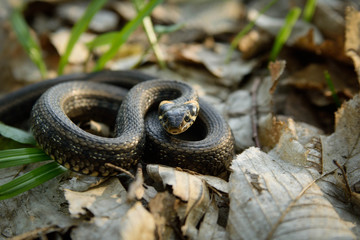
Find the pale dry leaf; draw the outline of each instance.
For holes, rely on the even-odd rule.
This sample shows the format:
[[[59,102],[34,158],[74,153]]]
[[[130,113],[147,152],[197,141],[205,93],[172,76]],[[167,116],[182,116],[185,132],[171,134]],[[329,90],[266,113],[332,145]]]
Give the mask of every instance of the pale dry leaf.
[[[65,196],[69,203],[69,210],[72,216],[76,218],[82,216],[91,216],[91,221],[81,221],[71,232],[72,239],[154,239],[155,227],[155,222],[151,214],[138,201],[134,205],[128,204],[126,191],[117,178],[112,178],[102,184],[84,192],[77,192],[65,189]]]
[[[83,192],[93,187],[97,186],[107,180],[105,179],[107,178],[100,177],[96,177],[80,174],[71,171],[66,172],[66,177],[70,179],[61,183],[60,186],[61,189],[66,189],[78,192]]]
[[[151,164],[149,164],[146,169],[150,177],[158,182],[162,182],[164,186],[171,186],[173,194],[184,202],[184,204],[180,204],[176,210],[181,222],[185,222],[181,227],[182,233],[190,238],[195,238],[198,234],[197,225],[204,215],[210,203],[209,192],[208,188],[202,180],[198,177],[182,171],[175,170],[174,168]]]
[[[120,227],[121,231],[121,239],[134,240],[148,240],[155,239],[155,221],[153,216],[144,208],[140,202],[136,202],[132,208],[128,211],[124,217]]]
[[[317,27],[311,24],[301,20],[298,20],[295,24],[288,39],[287,38],[286,44],[291,46],[301,37],[307,34],[311,29],[313,32],[313,41],[317,44],[323,43],[323,37]],[[284,18],[278,18],[272,17],[262,14],[256,20],[255,24],[259,27],[268,32],[274,36],[276,36],[284,24]],[[254,20],[259,14],[257,11],[253,10],[249,12],[249,19]]]
[[[261,145],[262,146],[264,150],[268,151],[275,147],[281,137],[282,131],[285,127],[285,123],[277,119],[273,114],[269,113],[268,114],[259,118],[259,138]]]
[[[179,226],[176,210],[177,205],[179,204],[179,200],[173,195],[166,191],[158,193],[155,197],[150,200],[149,205],[149,209],[155,221],[156,227],[157,236],[158,236],[160,240],[165,239],[176,239],[176,231],[173,230],[177,228],[178,224]]]
[[[70,63],[79,64],[84,63],[87,59],[89,55],[89,51],[85,44],[85,43],[89,42],[95,38],[94,34],[87,33],[83,33],[75,45],[69,57],[69,61]],[[67,43],[70,37],[70,30],[66,28],[61,28],[55,32],[50,35],[50,40],[56,49],[59,54],[59,55],[63,55],[66,49]]]
[[[133,201],[142,199],[145,193],[145,190],[143,184],[144,184],[144,180],[142,170],[142,168],[138,166],[137,171],[134,181],[131,182],[129,186],[128,191],[127,200],[129,201]]]
[[[199,175],[198,177],[203,180],[211,187],[215,189],[224,193],[228,193],[229,188],[228,186],[228,182],[223,179],[222,179],[218,177],[207,175]]]
[[[57,177],[17,196],[12,198],[0,201],[0,232],[1,236],[0,239],[9,239],[21,234],[38,229],[54,226],[64,229],[71,227],[77,224],[78,220],[71,218],[68,213],[66,201],[62,192],[59,188],[59,184],[61,177]],[[0,179],[1,185],[9,181],[21,171],[24,166],[17,166],[19,167],[6,168],[0,169]],[[40,165],[32,164],[31,168],[35,168]],[[25,167],[26,171],[30,166]]]
[[[120,214],[116,214],[116,216],[108,217],[93,217],[91,221],[87,222],[84,221],[71,231],[71,239],[95,239],[93,240],[102,239],[135,239],[133,240],[142,239],[155,239],[155,223],[153,218],[151,214],[142,206],[140,202],[136,202],[131,208],[129,207]],[[118,211],[118,209],[113,209],[114,211]]]
[[[298,167],[262,152],[256,148],[250,148],[239,155],[233,162],[232,168],[233,172],[230,177],[230,209],[227,229],[231,239],[337,239],[353,239],[355,238],[348,225],[343,219],[341,219],[328,200],[324,197],[322,192],[315,182],[312,175],[303,167]]]
[[[127,206],[126,201],[126,191],[120,183],[118,179],[112,178],[107,181],[96,187],[90,189],[84,192],[78,192],[67,189],[64,189],[65,193],[65,197],[69,203],[69,212],[73,217],[78,218],[82,215],[85,215],[89,211],[95,216],[99,217],[102,216],[110,217],[116,215],[122,214],[131,206]],[[115,211],[117,208],[120,212]],[[126,206],[125,208],[122,206]]]
[[[272,155],[278,156],[283,160],[299,166],[308,167],[316,167],[318,172],[320,165],[315,166],[314,161],[320,164],[318,159],[314,159],[310,156],[313,154],[311,148],[314,138],[318,138],[323,132],[319,129],[305,123],[297,122],[290,118],[284,119],[277,118],[270,114],[260,119],[259,124],[259,134],[261,142],[271,156]]]
[[[243,15],[243,8],[240,2],[228,0],[221,1],[213,0],[206,1],[183,1],[179,4],[176,5],[172,3],[167,4],[165,3],[154,9],[153,16],[161,21],[167,21],[187,24],[186,27],[190,29],[203,29],[208,35],[220,34],[226,32],[231,32],[238,29],[238,24],[237,20]]]
[[[360,42],[359,38],[360,34],[360,12],[356,10],[352,7],[348,7],[346,10],[346,32],[345,51],[347,55],[347,56],[351,57],[354,63],[354,66],[358,76],[358,81],[360,85]]]
[[[202,222],[200,226],[199,231],[197,238],[197,239],[201,240],[218,239],[219,235],[217,235],[219,231],[218,227],[220,227],[217,223],[219,212],[219,210],[216,204],[215,198],[212,198],[211,203],[204,216],[204,220]],[[223,231],[223,240],[226,236],[226,233],[227,232]]]
[[[315,137],[319,136],[323,132],[316,128],[304,123],[298,123],[290,118],[285,121],[283,127],[280,131],[280,136],[279,141],[275,147],[268,154],[273,155],[279,156],[283,160],[291,163],[296,165],[305,167],[311,165],[308,161],[308,157],[309,152],[306,146]]]
[[[181,54],[184,59],[194,62],[203,64],[215,77],[221,78],[221,82],[226,86],[232,86],[237,83],[241,82],[244,76],[251,72],[256,63],[254,60],[248,61],[244,61],[241,57],[239,53],[234,53],[233,57],[228,64],[226,60],[228,51],[229,51],[229,46],[224,44],[216,43],[212,49],[210,49],[201,44],[192,44],[187,46],[181,50]]]
[[[360,105],[360,96],[356,95],[354,98],[344,103],[340,109],[335,113],[335,132],[327,137],[321,136],[324,173],[329,173],[338,168],[334,163],[335,160],[340,165],[346,167],[348,180],[351,187],[360,180],[360,175]]]

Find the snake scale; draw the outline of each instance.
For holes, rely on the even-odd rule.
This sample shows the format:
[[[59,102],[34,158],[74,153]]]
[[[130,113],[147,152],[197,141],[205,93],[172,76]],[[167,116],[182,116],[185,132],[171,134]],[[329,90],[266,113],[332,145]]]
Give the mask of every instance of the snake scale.
[[[30,118],[30,127],[40,147],[54,160],[73,171],[94,176],[102,176],[115,175],[116,171],[105,164],[109,163],[126,169],[130,169],[140,162],[149,162],[184,168],[204,174],[217,175],[227,170],[234,155],[234,140],[230,128],[220,114],[215,111],[210,105],[198,98],[195,91],[186,83],[170,80],[157,80],[153,77],[136,71],[105,71],[89,74],[67,75],[30,85],[0,98],[0,121],[13,126]],[[112,135],[107,137],[95,135],[83,130],[77,124],[88,120],[93,120],[104,123],[112,128]],[[180,106],[181,110],[177,108],[171,111],[172,105]],[[180,125],[176,129],[169,123]],[[185,132],[181,134],[178,128],[182,128]],[[193,115],[198,112],[197,121]],[[196,122],[190,127],[192,121]]]

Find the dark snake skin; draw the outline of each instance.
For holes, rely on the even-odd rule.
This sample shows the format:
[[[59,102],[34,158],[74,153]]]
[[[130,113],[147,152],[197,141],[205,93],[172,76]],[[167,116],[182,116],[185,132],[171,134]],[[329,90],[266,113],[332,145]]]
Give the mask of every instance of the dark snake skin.
[[[91,74],[69,75],[31,85],[0,99],[0,120],[8,124],[22,121],[28,117],[30,109],[34,105],[30,119],[31,129],[40,147],[57,162],[74,171],[95,176],[104,176],[113,175],[117,173],[114,169],[107,167],[104,163],[111,163],[126,169],[134,167],[139,161],[160,163],[171,166],[184,168],[204,174],[217,175],[227,170],[234,155],[234,140],[230,129],[224,119],[210,106],[200,99],[200,113],[194,125],[184,133],[177,135],[171,135],[164,130],[158,120],[156,109],[161,100],[173,100],[177,102],[185,102],[190,100],[197,99],[195,92],[189,85],[181,82],[166,80],[151,80],[153,77],[134,71],[119,71],[117,72],[100,72]],[[91,134],[78,127],[75,123],[91,120],[103,122],[114,127],[112,137],[103,137]],[[113,85],[129,87],[133,86],[129,92]]]

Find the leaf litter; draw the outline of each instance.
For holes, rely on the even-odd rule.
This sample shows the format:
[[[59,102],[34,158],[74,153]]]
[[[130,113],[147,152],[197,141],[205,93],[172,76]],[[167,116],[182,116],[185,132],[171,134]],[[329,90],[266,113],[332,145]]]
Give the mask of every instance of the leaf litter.
[[[360,181],[359,175],[360,101],[358,89],[342,79],[353,79],[357,76],[347,68],[330,62],[302,64],[295,58],[280,57],[287,60],[276,62],[269,66],[270,74],[258,68],[264,57],[261,51],[234,53],[230,66],[224,63],[229,45],[217,40],[221,34],[236,31],[237,22],[251,17],[251,10],[246,15],[241,5],[228,0],[220,9],[217,0],[206,6],[199,2],[190,12],[191,4],[165,4],[153,12],[153,18],[169,23],[188,22],[184,30],[191,32],[187,37],[180,31],[164,36],[159,45],[168,53],[169,69],[160,69],[152,64],[154,58],[148,57],[143,60],[149,64],[141,67],[142,71],[163,77],[183,80],[193,84],[201,96],[210,101],[227,118],[235,136],[238,154],[233,161],[229,179],[200,175],[190,172],[153,164],[138,169],[135,179],[127,176],[100,180],[70,173],[52,180],[15,198],[0,202],[1,213],[0,238],[17,236],[18,239],[33,239],[36,234],[67,234],[73,239],[290,239],[355,239],[360,237],[359,207]],[[297,25],[298,29],[288,43],[289,47],[302,49],[349,64],[349,60],[339,49],[346,49],[346,54],[351,57],[359,80],[359,72],[358,11],[349,7],[346,14],[346,41],[339,39],[326,26],[335,26],[337,33],[345,23],[334,6],[318,3],[318,12],[329,11],[334,18],[327,18],[327,24],[319,24],[315,13],[313,25],[301,22]],[[321,77],[322,70],[329,70],[337,90],[344,99],[348,99],[335,114],[335,130],[328,135],[315,124],[311,125],[292,119],[286,111],[280,112],[274,110],[282,90],[291,87],[307,93],[312,103],[319,107],[330,106],[329,90]],[[269,41],[279,27],[279,16],[270,11],[244,39],[259,39],[258,50]],[[108,7],[125,19],[132,19],[127,14],[128,5],[111,3]],[[2,181],[6,182],[23,169],[13,167],[10,172],[1,170]],[[129,68],[129,60],[120,57],[109,69]],[[131,39],[132,46],[139,46],[143,37],[141,33]],[[211,24],[199,20],[200,15],[217,22],[216,28],[211,28]],[[261,149],[253,147],[255,143],[253,130],[257,128]],[[78,64],[88,60],[83,58],[69,67],[70,71],[78,71]],[[225,13],[233,7],[232,15],[227,18]],[[205,8],[201,15],[190,13]],[[243,51],[245,42],[240,42],[238,48]],[[85,48],[77,56],[90,53]],[[255,80],[260,77],[259,85],[254,87]],[[290,101],[292,106],[298,110],[299,106]],[[214,11],[218,13],[217,18],[212,18]],[[57,35],[54,31],[48,39]],[[138,49],[134,55],[140,56]]]

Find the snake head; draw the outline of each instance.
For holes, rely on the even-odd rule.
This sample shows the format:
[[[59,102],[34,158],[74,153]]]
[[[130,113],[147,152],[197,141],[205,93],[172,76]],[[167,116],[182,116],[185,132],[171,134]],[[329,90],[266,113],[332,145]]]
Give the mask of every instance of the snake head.
[[[195,121],[200,109],[197,101],[188,101],[184,103],[175,103],[171,101],[162,101],[159,106],[159,120],[165,130],[169,133],[175,135],[182,133],[188,129]]]

